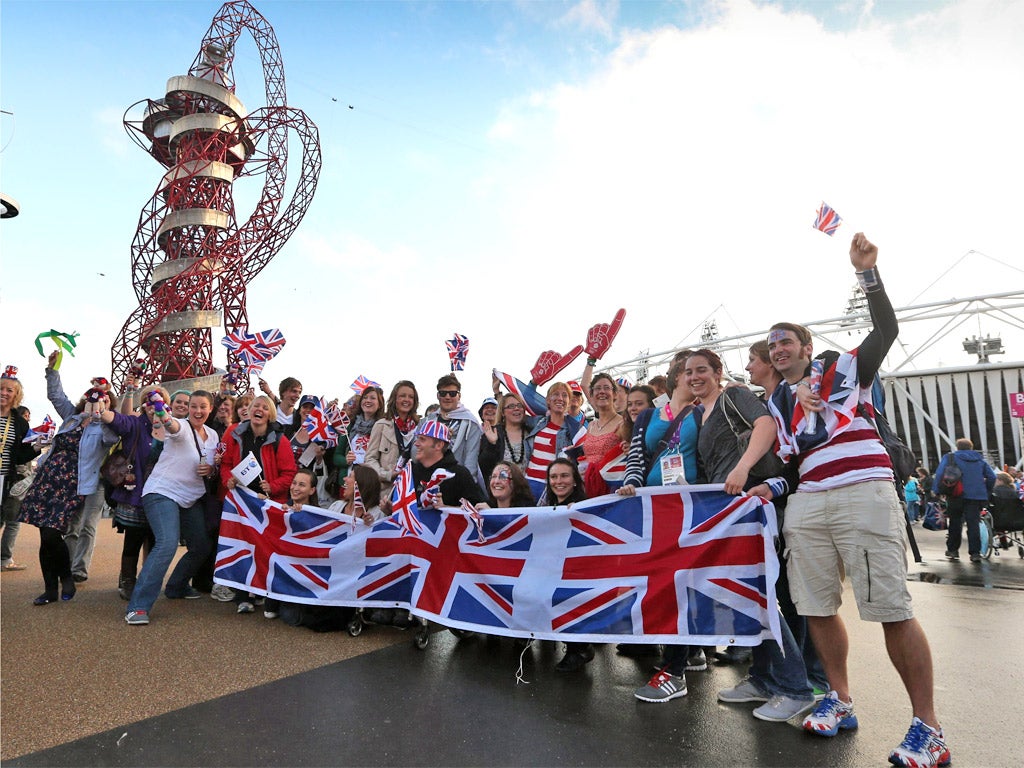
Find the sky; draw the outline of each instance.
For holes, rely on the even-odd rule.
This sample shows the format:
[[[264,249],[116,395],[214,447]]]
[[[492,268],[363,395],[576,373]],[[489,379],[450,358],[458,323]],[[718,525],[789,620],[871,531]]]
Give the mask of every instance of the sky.
[[[1024,110],[1018,92],[1024,77],[1024,4],[1017,2],[599,2],[321,2],[255,2],[275,31],[283,59],[289,103],[318,125],[324,162],[314,201],[297,232],[247,290],[251,329],[280,327],[289,343],[265,371],[270,382],[296,375],[309,393],[337,397],[359,373],[385,385],[410,377],[430,403],[436,379],[449,370],[444,341],[458,331],[471,339],[463,398],[474,410],[488,391],[493,366],[526,379],[539,352],[584,343],[587,329],[625,307],[626,320],[605,364],[694,342],[709,319],[725,337],[764,329],[779,319],[806,322],[842,315],[854,281],[847,253],[851,235],[863,230],[880,248],[879,268],[896,307],[1021,289],[1024,282],[1019,234]],[[0,223],[0,365],[18,364],[35,424],[47,406],[35,336],[48,328],[79,332],[78,349],[61,367],[69,395],[85,390],[92,375],[110,375],[110,346],[134,306],[129,251],[141,213],[163,170],[128,138],[121,121],[130,104],[163,96],[167,78],[186,73],[219,6],[216,2],[46,2],[6,0],[0,6],[0,109],[0,169],[1,189],[21,203],[21,215]],[[959,341],[974,334],[1003,336],[1007,361],[1024,359],[1023,311],[988,317],[958,326],[916,363],[921,368],[971,364]],[[236,93],[250,111],[263,106],[263,79],[253,39],[243,35],[235,57]],[[823,199],[845,218],[833,239],[811,228]],[[234,185],[240,219],[263,185],[261,176]],[[905,323],[900,338],[911,348],[936,330]],[[743,361],[737,352],[725,362],[737,373]],[[579,376],[582,357],[562,375]]]

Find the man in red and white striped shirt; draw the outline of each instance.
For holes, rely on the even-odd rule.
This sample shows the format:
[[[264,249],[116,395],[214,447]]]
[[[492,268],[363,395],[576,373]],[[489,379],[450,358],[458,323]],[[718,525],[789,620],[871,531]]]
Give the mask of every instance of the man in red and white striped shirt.
[[[768,338],[771,361],[783,378],[768,404],[777,426],[780,456],[799,470],[799,481],[787,504],[783,527],[789,555],[787,567],[791,592],[799,613],[807,617],[810,632],[832,690],[803,721],[806,731],[833,737],[839,730],[857,728],[848,678],[848,636],[839,613],[844,572],[850,577],[861,619],[882,623],[888,652],[911,699],[914,718],[904,742],[889,755],[889,762],[901,766],[947,765],[951,758],[934,710],[932,661],[927,640],[913,613],[907,585],[905,521],[896,493],[891,463],[873,422],[871,384],[899,330],[894,312],[876,270],[877,248],[859,232],[851,243],[850,258],[866,296],[874,327],[859,348],[824,365],[819,393],[812,390],[807,373],[813,352],[810,334],[803,326],[782,322],[772,327]],[[769,484],[776,493],[779,487],[774,481]],[[768,490],[764,485],[750,492]]]

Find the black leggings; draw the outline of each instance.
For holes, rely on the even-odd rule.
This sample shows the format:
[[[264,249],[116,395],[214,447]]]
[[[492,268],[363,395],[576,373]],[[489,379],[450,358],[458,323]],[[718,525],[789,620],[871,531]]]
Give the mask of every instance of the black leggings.
[[[128,578],[135,578],[137,573],[140,552],[144,549],[147,555],[152,548],[155,542],[154,534],[148,526],[123,526],[124,538],[122,553],[121,575]]]
[[[56,591],[59,580],[71,578],[71,563],[70,554],[61,532],[55,528],[39,527],[40,538],[39,560],[47,591]]]

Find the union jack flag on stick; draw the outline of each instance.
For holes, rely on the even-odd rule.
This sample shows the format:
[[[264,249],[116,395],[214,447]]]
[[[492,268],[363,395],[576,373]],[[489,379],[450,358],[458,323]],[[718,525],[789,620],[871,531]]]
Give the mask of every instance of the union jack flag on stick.
[[[817,216],[813,226],[828,235],[833,236],[842,222],[841,218],[836,211],[829,206],[823,201],[817,213]]]
[[[399,524],[406,534],[419,535],[423,529],[422,524],[419,519],[415,484],[412,473],[412,465],[410,461],[404,465],[395,479],[391,499],[393,513],[397,518]]]
[[[375,387],[379,388],[381,386],[376,382],[371,380],[361,374],[351,383],[350,387],[357,395],[362,393],[367,387]]]
[[[304,421],[303,426],[309,435],[310,440],[326,443],[328,447],[336,446],[338,442],[338,435],[325,412],[322,398],[320,403],[314,405]]]
[[[278,354],[286,344],[286,339],[278,328],[274,328],[250,334],[244,329],[239,329],[226,335],[222,340],[222,345],[244,361],[252,371],[257,373],[262,370],[264,364]]]
[[[454,338],[446,341],[446,345],[451,365],[451,371],[463,371],[468,353],[469,342],[467,337],[458,333],[454,333]]]
[[[347,436],[347,428],[350,423],[349,417],[347,413],[335,403],[325,409],[325,414],[327,419],[333,429],[338,435]]]

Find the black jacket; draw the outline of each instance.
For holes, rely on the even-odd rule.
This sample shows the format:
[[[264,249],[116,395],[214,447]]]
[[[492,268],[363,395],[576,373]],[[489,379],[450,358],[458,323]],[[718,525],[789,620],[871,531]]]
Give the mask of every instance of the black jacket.
[[[482,489],[470,473],[463,465],[459,464],[450,450],[446,450],[440,461],[429,467],[424,467],[419,460],[414,460],[412,466],[413,478],[415,483],[417,498],[421,495],[426,484],[437,469],[444,469],[456,475],[441,483],[440,488],[444,506],[460,507],[462,497],[474,504],[486,502]]]

